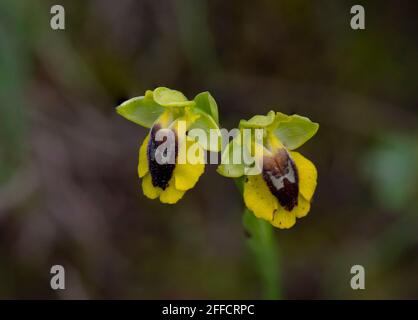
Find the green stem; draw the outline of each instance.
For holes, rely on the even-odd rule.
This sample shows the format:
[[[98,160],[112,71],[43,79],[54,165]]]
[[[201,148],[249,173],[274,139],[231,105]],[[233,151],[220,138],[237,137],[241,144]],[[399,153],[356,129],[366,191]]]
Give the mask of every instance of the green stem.
[[[259,219],[248,209],[246,207],[243,214],[243,225],[248,236],[247,243],[255,259],[255,264],[262,282],[264,297],[265,299],[276,300],[281,298],[280,263],[279,254],[276,241],[275,240],[273,226],[265,220]],[[243,186],[243,179],[236,179],[237,188],[242,192]]]

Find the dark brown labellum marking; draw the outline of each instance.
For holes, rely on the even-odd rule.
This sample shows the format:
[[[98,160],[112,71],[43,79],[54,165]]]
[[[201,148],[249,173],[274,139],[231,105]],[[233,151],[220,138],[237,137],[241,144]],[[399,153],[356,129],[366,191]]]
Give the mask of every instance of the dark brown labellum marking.
[[[264,156],[263,161],[263,177],[273,195],[277,198],[279,202],[286,210],[291,211],[298,203],[298,196],[299,190],[297,169],[293,160],[285,149],[280,149],[274,156]]]
[[[151,175],[153,187],[161,187],[164,191],[166,189],[175,169],[175,162],[177,158],[178,152],[178,141],[177,136],[173,130],[169,129],[164,130],[170,130],[174,133],[175,139],[175,147],[171,149],[169,145],[168,148],[163,148],[164,150],[163,156],[165,160],[162,164],[161,157],[157,153],[157,148],[163,143],[167,141],[167,137],[165,136],[162,141],[156,141],[156,135],[161,126],[157,124],[153,126],[151,130],[149,142],[147,148],[147,154],[149,169]]]

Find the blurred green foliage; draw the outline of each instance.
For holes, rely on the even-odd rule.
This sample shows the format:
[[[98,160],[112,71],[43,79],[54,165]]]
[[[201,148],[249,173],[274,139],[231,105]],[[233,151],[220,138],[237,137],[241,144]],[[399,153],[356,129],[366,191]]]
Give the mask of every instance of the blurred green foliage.
[[[382,135],[382,141],[369,151],[365,158],[365,175],[369,178],[376,196],[383,208],[389,208],[393,210],[412,211],[416,214],[418,213],[418,205],[414,204],[417,198],[418,182],[418,170],[417,166],[418,160],[418,140],[398,133],[392,135],[388,134]]]
[[[24,98],[22,90],[25,86],[27,79],[28,58],[25,40],[26,31],[25,29],[24,16],[21,15],[22,9],[22,2],[9,1],[3,1],[0,5],[0,109],[0,183],[8,180],[19,165],[23,154],[24,144]]]

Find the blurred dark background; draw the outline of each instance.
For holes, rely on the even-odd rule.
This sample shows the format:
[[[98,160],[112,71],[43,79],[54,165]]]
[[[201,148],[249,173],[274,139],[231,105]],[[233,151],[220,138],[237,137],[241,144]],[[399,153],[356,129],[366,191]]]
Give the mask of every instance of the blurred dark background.
[[[196,188],[188,192],[182,201],[172,207],[143,197],[136,171],[138,147],[148,131],[116,115],[114,108],[125,99],[143,94],[146,89],[165,86],[183,91],[190,99],[200,91],[210,90],[219,104],[222,127],[233,128],[243,118],[273,110],[304,115],[321,124],[317,136],[299,150],[319,168],[319,183],[310,214],[289,230],[276,230],[282,269],[283,298],[418,298],[418,113],[418,1],[293,1],[153,0],[27,1],[1,0],[0,5],[0,298],[261,298],[262,294],[258,277],[246,246],[241,220],[243,203],[232,181],[217,175],[214,166],[208,167]],[[66,269],[66,291],[50,290],[50,266],[61,263]],[[350,286],[350,267],[357,263],[366,268],[366,291],[353,291]],[[350,27],[350,7],[356,4],[364,5],[366,12],[366,30],[353,31]],[[50,9],[53,4],[65,5],[66,30],[56,31],[50,29]]]

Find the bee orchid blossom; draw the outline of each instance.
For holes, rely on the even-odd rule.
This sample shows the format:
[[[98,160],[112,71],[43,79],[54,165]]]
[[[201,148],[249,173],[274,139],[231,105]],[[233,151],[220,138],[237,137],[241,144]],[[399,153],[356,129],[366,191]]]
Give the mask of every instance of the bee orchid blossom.
[[[223,139],[228,143],[222,152],[221,163],[216,170],[223,176],[241,179],[242,192],[245,205],[256,217],[266,220],[276,227],[284,229],[291,228],[295,223],[297,218],[302,218],[308,214],[317,183],[317,171],[314,164],[295,150],[315,135],[320,126],[307,118],[297,115],[288,115],[278,112],[271,111],[266,115],[257,115],[248,120],[240,120],[238,134],[230,141]],[[144,96],[132,98],[117,107],[117,112],[127,119],[149,129],[148,134],[141,145],[139,152],[138,174],[142,181],[142,189],[145,196],[151,199],[158,199],[163,203],[173,204],[179,201],[185,193],[196,185],[205,168],[204,150],[219,151],[219,141],[203,143],[193,132],[193,128],[203,130],[205,137],[210,136],[213,131],[220,133],[217,103],[208,92],[199,93],[193,100],[188,100],[181,92],[163,87],[152,90],[147,90]],[[230,163],[228,159],[232,157],[234,161]]]
[[[248,120],[241,120],[240,125],[241,130],[263,129],[263,137],[261,145],[253,140],[245,142],[230,142],[231,146],[235,144],[241,147],[244,153],[249,150],[259,150],[263,152],[256,152],[261,170],[255,173],[245,169],[242,164],[221,164],[218,168],[218,172],[222,175],[235,178],[243,177],[243,198],[246,206],[256,217],[266,220],[276,227],[283,229],[291,228],[296,222],[296,218],[301,218],[307,215],[310,209],[310,205],[317,183],[317,170],[312,162],[294,150],[308,140],[317,132],[319,125],[312,122],[307,118],[296,115],[289,116],[271,111],[265,116],[258,115]]]
[[[194,187],[205,169],[204,150],[208,146],[203,146],[197,141],[187,135],[187,129],[198,128],[207,131],[214,129],[218,130],[218,113],[216,103],[209,93],[205,92],[196,96],[194,100],[190,101],[180,92],[163,87],[159,87],[153,91],[147,91],[144,96],[134,98],[127,101],[117,107],[117,112],[129,120],[151,129],[141,145],[139,152],[138,174],[142,181],[142,189],[145,196],[151,199],[158,199],[163,203],[173,204],[179,201],[184,195],[186,191]],[[193,159],[185,155],[194,154]]]

